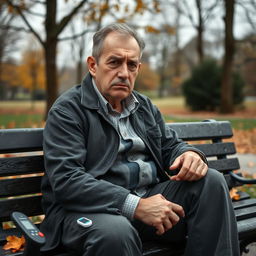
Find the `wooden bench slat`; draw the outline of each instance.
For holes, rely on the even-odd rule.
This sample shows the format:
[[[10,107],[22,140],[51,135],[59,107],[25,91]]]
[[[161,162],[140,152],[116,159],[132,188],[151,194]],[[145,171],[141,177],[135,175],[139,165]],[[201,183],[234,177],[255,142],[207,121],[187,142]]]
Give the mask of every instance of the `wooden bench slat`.
[[[19,128],[21,129],[0,129],[0,153],[1,153],[24,152],[41,150],[42,146],[43,136],[43,128],[31,128],[23,129]],[[13,139],[14,137],[15,135],[15,140]]]
[[[256,198],[252,198],[250,199],[235,201],[234,200],[233,205],[234,209],[239,209],[251,206],[256,206]]]
[[[18,175],[27,174],[31,173],[44,172],[44,160],[42,155],[32,155],[34,156],[30,156],[14,157],[0,158],[0,172],[1,176],[7,176]]]
[[[254,217],[256,217],[256,206],[252,206],[250,207],[239,209],[237,209],[236,208],[235,213],[237,220],[242,220]]]
[[[41,181],[42,176],[37,176],[37,177],[17,178],[13,178],[0,180],[0,198],[3,197],[7,197],[21,195],[25,195],[37,193],[41,193],[40,189]]]
[[[0,200],[0,221],[8,221],[10,220],[10,216],[13,211],[19,211],[29,216],[32,216],[41,215],[43,211],[41,205],[41,200],[42,196],[40,195],[34,195],[36,196],[28,197],[23,197],[12,199],[6,199]]]
[[[203,152],[207,157],[216,156],[225,156],[235,154],[236,152],[235,146],[233,142],[223,142],[223,143],[205,144],[193,144],[193,146],[194,146]]]
[[[236,170],[240,169],[240,165],[238,159],[236,158],[228,158],[230,159],[226,159],[210,160],[208,161],[210,169],[211,168],[213,168],[221,172],[224,172]]]
[[[180,138],[186,140],[205,140],[215,138],[215,139],[222,138],[229,138],[233,136],[233,134],[231,126],[229,121],[220,121],[216,122],[199,122],[177,123],[168,123],[167,125],[176,131],[179,137]]]
[[[243,191],[238,191],[239,196],[240,200],[245,200],[250,198],[250,196],[248,195],[249,194]]]
[[[239,236],[239,239],[245,239],[249,238],[254,237],[256,236],[256,217],[255,217],[247,219],[238,221],[237,224]]]

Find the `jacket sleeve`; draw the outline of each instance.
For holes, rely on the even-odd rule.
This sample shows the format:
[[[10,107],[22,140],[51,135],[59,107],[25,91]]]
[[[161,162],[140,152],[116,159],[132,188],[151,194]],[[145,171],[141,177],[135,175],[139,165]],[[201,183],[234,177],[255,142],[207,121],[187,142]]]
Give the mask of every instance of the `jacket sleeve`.
[[[205,155],[199,150],[183,141],[183,140],[179,139],[177,134],[174,130],[167,126],[159,110],[154,106],[154,113],[156,122],[159,126],[161,131],[162,137],[161,141],[162,149],[162,154],[164,169],[168,171],[170,166],[178,156],[187,151],[193,151],[199,154],[202,159],[206,164],[207,162]]]
[[[120,214],[124,202],[129,193],[126,189],[103,180],[99,180],[89,174],[84,165],[87,159],[86,138],[86,130],[83,125],[75,121],[71,114],[65,112],[54,107],[49,113],[46,126],[44,132],[44,150],[46,174],[53,192],[55,201],[62,206],[64,210],[79,212],[102,212],[116,214]]]

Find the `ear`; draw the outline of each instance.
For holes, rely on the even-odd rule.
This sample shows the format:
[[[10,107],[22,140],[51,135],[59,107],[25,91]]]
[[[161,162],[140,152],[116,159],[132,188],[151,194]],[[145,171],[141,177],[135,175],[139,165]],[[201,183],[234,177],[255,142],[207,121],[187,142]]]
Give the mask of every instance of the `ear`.
[[[89,56],[87,59],[87,63],[88,69],[92,76],[95,77],[96,73],[97,64],[95,58],[93,56]]]
[[[138,68],[138,72],[140,70],[142,63],[140,61]]]

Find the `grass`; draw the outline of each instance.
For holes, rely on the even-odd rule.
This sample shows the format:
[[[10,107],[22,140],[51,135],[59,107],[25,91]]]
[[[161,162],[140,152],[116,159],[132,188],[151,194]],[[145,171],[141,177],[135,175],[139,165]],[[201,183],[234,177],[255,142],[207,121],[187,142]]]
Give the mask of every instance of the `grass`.
[[[0,128],[23,128],[36,126],[39,127],[43,122],[43,114],[1,114],[0,119]]]
[[[201,121],[206,119],[227,120],[231,122],[233,128],[241,130],[248,130],[256,128],[256,105],[255,101],[246,101],[244,104],[244,109],[240,109],[233,114],[227,115],[222,115],[217,113],[211,112],[202,112],[204,111],[196,112],[192,112],[185,108],[185,101],[183,97],[168,97],[161,99],[153,99],[152,101],[162,112],[166,122],[186,122]],[[236,112],[240,112],[239,116]]]
[[[252,129],[256,127],[256,118],[246,117],[239,117],[231,115],[229,116],[222,116],[218,115],[212,116],[210,112],[209,115],[201,114],[203,113],[190,112],[186,109],[185,105],[185,101],[183,97],[179,96],[180,97],[152,98],[153,103],[158,106],[163,113],[164,117],[167,122],[182,122],[201,121],[205,119],[229,120],[235,129],[240,129],[245,130]],[[21,127],[42,126],[43,124],[44,113],[45,106],[45,102],[41,101],[37,101],[32,103],[31,101],[2,101],[0,104],[0,128],[12,128],[16,127],[23,128]],[[249,102],[245,102],[245,108],[252,112],[254,111],[256,114],[256,103],[252,101],[247,101]],[[178,114],[181,112],[183,114]]]
[[[35,126],[40,127],[44,124],[43,123],[45,104],[43,101],[36,101],[32,103],[31,101],[4,101],[0,102],[0,128],[20,128],[31,127]]]

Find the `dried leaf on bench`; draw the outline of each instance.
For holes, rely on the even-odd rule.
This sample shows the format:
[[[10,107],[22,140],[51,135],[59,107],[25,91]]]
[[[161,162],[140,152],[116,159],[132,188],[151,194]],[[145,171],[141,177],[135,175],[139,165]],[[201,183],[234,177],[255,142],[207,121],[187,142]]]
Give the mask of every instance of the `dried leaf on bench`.
[[[12,250],[10,251],[15,252],[20,251],[24,249],[25,241],[25,240],[24,236],[20,237],[20,238],[16,236],[7,236],[6,238],[7,242],[3,247],[4,250]]]
[[[235,200],[239,200],[240,198],[240,196],[237,189],[233,188],[229,191],[231,199]]]

